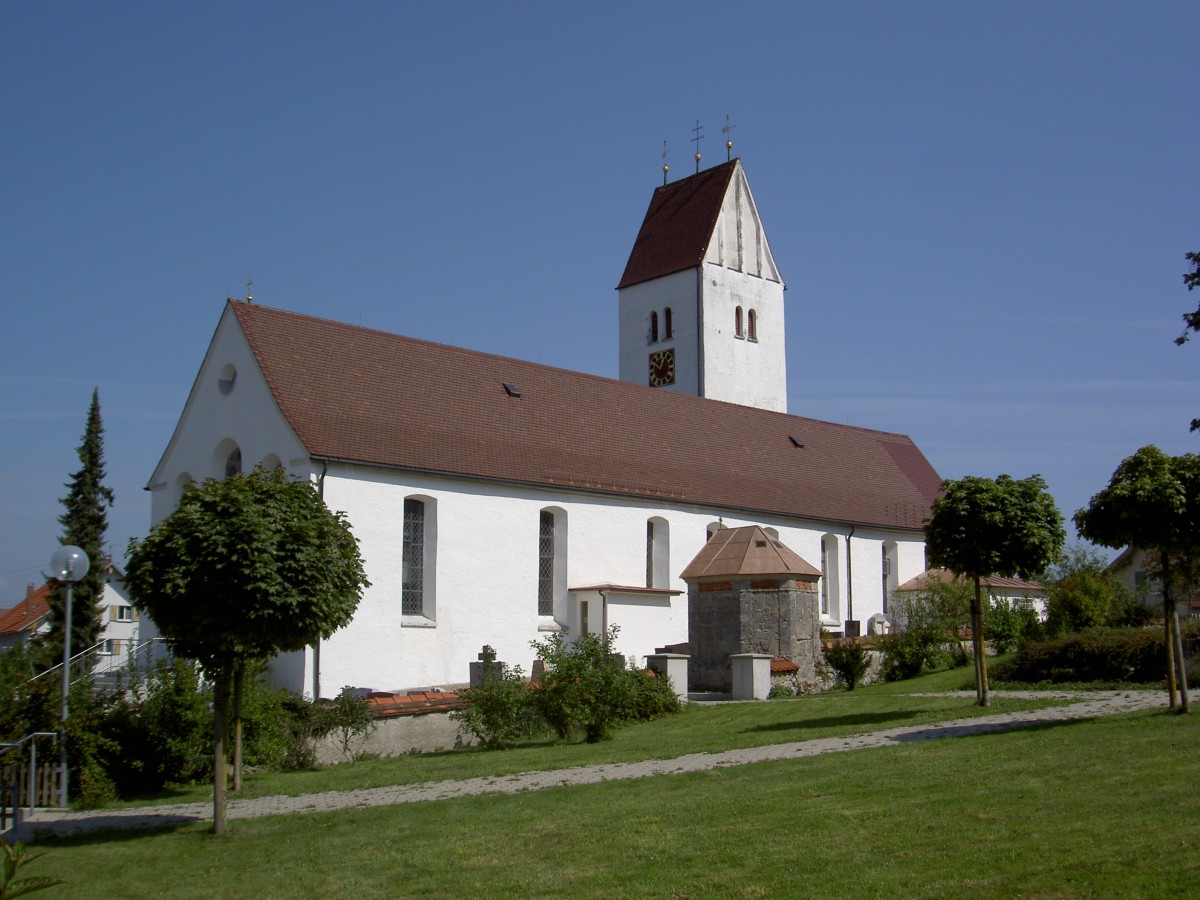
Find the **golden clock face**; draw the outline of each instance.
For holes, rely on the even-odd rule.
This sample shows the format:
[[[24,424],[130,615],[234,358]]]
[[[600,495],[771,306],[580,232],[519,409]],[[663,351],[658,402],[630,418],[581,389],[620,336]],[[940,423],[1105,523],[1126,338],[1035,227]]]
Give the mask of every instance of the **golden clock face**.
[[[657,387],[675,384],[675,361],[674,348],[657,351],[649,355],[649,385]]]

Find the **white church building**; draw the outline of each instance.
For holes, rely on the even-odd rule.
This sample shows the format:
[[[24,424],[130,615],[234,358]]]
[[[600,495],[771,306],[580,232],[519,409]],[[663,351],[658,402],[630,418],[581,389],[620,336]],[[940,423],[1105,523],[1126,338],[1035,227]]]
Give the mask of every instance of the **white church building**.
[[[926,569],[922,526],[941,482],[909,437],[787,415],[783,284],[739,159],[655,189],[619,286],[619,381],[229,300],[171,439],[150,479],[153,523],[171,513],[185,483],[265,464],[313,481],[329,507],[346,513],[359,542],[370,582],[352,623],[318,646],[276,660],[271,673],[277,685],[315,696],[331,696],[346,685],[385,691],[463,683],[483,644],[504,661],[531,669],[531,642],[556,631],[569,638],[619,625],[619,652],[639,658],[688,639],[687,592],[680,574],[718,528],[758,524],[819,570],[821,621],[835,634],[884,613],[889,592]]]

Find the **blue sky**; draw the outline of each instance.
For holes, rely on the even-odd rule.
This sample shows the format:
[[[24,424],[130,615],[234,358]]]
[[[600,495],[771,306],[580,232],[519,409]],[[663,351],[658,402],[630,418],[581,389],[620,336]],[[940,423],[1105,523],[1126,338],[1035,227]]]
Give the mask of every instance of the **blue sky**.
[[[93,385],[101,391],[109,482],[117,494],[108,536],[117,553],[149,527],[148,478],[171,432],[227,296],[244,296],[249,277],[258,303],[613,377],[617,374],[616,285],[660,170],[665,139],[674,178],[693,172],[691,129],[702,121],[704,165],[724,161],[721,128],[727,115],[787,288],[790,412],[911,435],[943,477],[1043,474],[1066,517],[1104,485],[1120,459],[1151,442],[1174,454],[1200,450],[1187,425],[1200,411],[1200,344],[1174,347],[1183,313],[1200,299],[1183,288],[1184,253],[1200,249],[1200,60],[1197,3],[807,3],[59,3],[0,3],[0,285],[5,313],[0,388],[0,607],[11,605],[48,564]]]

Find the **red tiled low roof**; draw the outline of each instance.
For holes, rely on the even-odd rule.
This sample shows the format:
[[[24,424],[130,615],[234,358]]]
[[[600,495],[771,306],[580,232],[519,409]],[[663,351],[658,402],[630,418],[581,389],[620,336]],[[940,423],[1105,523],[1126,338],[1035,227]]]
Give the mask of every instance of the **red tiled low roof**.
[[[372,694],[368,699],[368,708],[372,718],[389,718],[451,711],[462,708],[467,702],[456,693],[448,691],[434,691],[422,692],[414,691],[394,694],[380,693]]]
[[[0,634],[12,634],[34,630],[49,612],[48,600],[50,595],[50,585],[46,584],[38,588],[12,608],[0,613]]]
[[[770,670],[771,674],[788,674],[799,671],[800,666],[789,658],[775,657],[770,661]]]
[[[930,569],[896,587],[896,592],[914,592],[927,589],[932,583],[949,583],[959,580],[969,584],[969,579],[959,579],[952,573],[944,569]],[[997,575],[992,575],[981,579],[981,584],[992,589],[1019,591],[1023,590],[1032,593],[1044,593],[1048,590],[1045,585],[1037,582]]]
[[[739,161],[736,159],[655,189],[619,285],[618,289],[698,266],[702,263],[715,227],[729,183]]]
[[[236,316],[281,411],[308,452],[315,458],[541,487],[696,504],[705,508],[919,531],[941,484],[938,475],[908,437],[679,394],[451,346],[446,346],[232,300],[227,308]],[[514,385],[520,396],[509,396],[504,384]]]

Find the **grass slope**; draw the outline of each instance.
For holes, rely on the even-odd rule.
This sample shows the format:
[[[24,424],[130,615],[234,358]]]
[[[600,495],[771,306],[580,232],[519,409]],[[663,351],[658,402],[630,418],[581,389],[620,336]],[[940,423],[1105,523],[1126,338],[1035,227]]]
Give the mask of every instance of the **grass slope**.
[[[933,741],[701,773],[406,806],[233,822],[226,838],[213,838],[202,825],[151,834],[102,835],[42,844],[49,852],[30,874],[62,876],[69,882],[45,896],[195,897],[600,896],[662,897],[789,896],[827,897],[874,896],[956,897],[973,891],[993,896],[1194,896],[1200,868],[1200,811],[1195,788],[1200,772],[1200,717],[1152,712],[997,734]],[[824,726],[798,718],[790,728],[775,716],[808,714],[810,701],[724,707],[723,727],[786,741],[847,726],[859,731],[890,702],[887,725],[929,699],[854,692],[831,706],[811,705],[843,720]],[[470,754],[499,761],[510,754]]]

